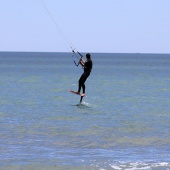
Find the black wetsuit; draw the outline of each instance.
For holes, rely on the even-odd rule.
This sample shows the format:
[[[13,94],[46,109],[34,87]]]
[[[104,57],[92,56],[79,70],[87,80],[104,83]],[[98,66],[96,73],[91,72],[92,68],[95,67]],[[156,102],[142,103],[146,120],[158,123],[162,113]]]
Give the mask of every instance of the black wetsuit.
[[[81,88],[82,86],[83,89],[83,93],[85,93],[85,84],[84,84],[86,80],[90,74],[90,73],[92,69],[92,64],[93,66],[92,61],[91,59],[86,62],[85,63],[84,68],[84,72],[81,76],[79,80],[79,87],[78,91],[80,94]]]

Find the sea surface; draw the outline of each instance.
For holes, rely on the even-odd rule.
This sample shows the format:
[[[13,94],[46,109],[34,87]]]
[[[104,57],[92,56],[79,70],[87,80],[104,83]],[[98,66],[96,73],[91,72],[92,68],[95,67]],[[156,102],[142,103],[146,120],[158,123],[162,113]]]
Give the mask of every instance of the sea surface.
[[[73,61],[78,59],[70,53],[54,53],[0,52],[0,170],[73,170],[149,170],[151,169],[170,170],[170,55],[166,54],[114,54],[92,53],[93,69],[90,76],[86,82],[86,97],[83,98],[82,104],[79,104],[80,96],[68,92],[68,89],[77,90],[78,86],[78,80],[84,70],[80,66],[76,67]]]

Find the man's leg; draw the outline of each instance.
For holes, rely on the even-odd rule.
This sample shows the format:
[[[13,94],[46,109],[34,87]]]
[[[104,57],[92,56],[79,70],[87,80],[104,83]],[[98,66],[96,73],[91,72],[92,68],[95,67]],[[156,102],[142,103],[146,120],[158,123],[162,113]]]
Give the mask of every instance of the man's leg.
[[[78,93],[80,93],[82,85],[82,76],[81,76],[78,83],[79,83],[78,88]]]
[[[85,86],[84,81],[82,85],[83,91],[84,94],[85,92]]]
[[[80,94],[81,88],[82,86],[83,89],[83,93],[85,93],[85,84],[84,84],[89,75],[83,74],[82,75],[79,80],[79,86],[78,91]]]

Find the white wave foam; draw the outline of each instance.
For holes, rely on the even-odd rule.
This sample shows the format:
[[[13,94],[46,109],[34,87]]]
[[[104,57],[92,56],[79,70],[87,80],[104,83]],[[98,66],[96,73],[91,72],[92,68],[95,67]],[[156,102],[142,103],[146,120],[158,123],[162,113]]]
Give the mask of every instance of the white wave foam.
[[[122,163],[124,164],[120,163],[110,164],[110,167],[114,169],[115,170],[125,170],[123,169],[130,170],[147,170],[155,168],[160,168],[158,169],[163,168],[170,168],[170,163],[164,162],[157,163],[153,163],[147,162],[149,163],[142,162],[144,163],[138,162],[134,162],[136,163]]]

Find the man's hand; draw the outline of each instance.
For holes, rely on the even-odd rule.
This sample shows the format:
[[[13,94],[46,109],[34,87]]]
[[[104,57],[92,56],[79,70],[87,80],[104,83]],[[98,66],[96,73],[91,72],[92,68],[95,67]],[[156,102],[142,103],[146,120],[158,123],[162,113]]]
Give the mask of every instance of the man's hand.
[[[81,58],[79,61],[79,62],[84,68],[85,61]]]

